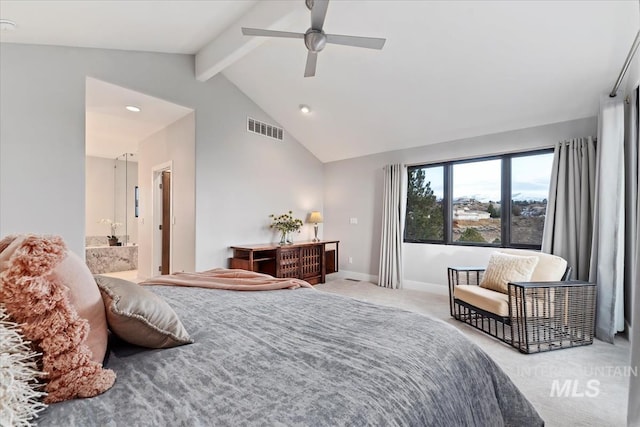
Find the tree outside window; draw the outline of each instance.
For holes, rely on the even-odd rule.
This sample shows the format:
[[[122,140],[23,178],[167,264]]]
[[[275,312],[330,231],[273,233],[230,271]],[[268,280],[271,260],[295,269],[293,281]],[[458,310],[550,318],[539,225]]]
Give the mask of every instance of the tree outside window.
[[[415,243],[438,243],[539,249],[542,239],[553,156],[552,149],[508,154],[428,165],[408,167],[407,208],[405,222],[405,241]]]
[[[443,166],[425,168],[409,168],[408,175],[407,202],[405,228],[405,240],[418,242],[425,241],[444,241],[443,196]]]

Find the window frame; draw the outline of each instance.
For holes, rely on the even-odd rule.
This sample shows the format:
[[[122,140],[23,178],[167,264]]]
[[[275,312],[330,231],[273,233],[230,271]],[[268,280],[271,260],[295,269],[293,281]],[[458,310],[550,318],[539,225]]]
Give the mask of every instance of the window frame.
[[[403,243],[426,243],[443,244],[447,239],[447,229],[451,226],[447,227],[447,216],[450,211],[447,205],[448,195],[449,190],[447,179],[447,169],[446,165],[450,162],[438,162],[436,163],[431,163],[427,165],[423,165],[407,166],[407,188],[404,190],[408,193],[408,177],[411,169],[419,169],[425,167],[433,168],[442,167],[443,169],[443,202],[442,206],[443,210],[443,240],[425,239],[421,240],[415,239],[407,239],[406,236],[407,231],[406,222],[406,218],[408,211],[406,208],[407,197],[405,194],[405,202],[404,223],[405,225],[403,233]]]
[[[458,160],[411,165],[407,167],[407,176],[415,169],[438,167],[443,167],[443,198],[442,202],[443,212],[443,240],[423,239],[408,239],[406,235],[407,226],[404,226],[403,243],[434,244],[476,247],[511,248],[541,250],[541,245],[511,242],[512,200],[512,158],[525,157],[553,153],[554,148],[545,148],[525,151],[484,156]],[[478,162],[489,160],[501,160],[501,210],[500,214],[501,224],[501,240],[500,244],[455,241],[452,239],[453,225],[451,214],[453,210],[453,165]],[[405,225],[406,223],[406,211],[405,213]]]

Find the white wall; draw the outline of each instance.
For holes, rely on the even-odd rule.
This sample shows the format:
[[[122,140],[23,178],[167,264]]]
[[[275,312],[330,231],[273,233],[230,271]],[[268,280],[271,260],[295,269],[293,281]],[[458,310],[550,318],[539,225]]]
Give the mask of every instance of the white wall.
[[[139,165],[140,210],[139,224],[140,240],[138,256],[138,276],[143,279],[159,274],[153,264],[152,247],[152,236],[155,231],[153,224],[153,208],[152,199],[154,171],[160,165],[171,163],[172,205],[172,216],[176,219],[171,231],[172,237],[171,271],[194,271],[195,267],[195,114],[191,113],[140,142],[138,149]]]
[[[215,111],[196,120],[202,132],[209,130],[216,131],[215,138],[202,137],[197,132],[196,163],[196,269],[201,270],[226,265],[230,252],[227,248],[232,245],[271,242],[279,241],[278,234],[269,228],[269,214],[280,214],[292,210],[295,217],[305,220],[308,213],[314,210],[323,211],[323,164],[285,131],[283,142],[239,130],[246,129],[246,116],[270,123],[274,122],[235,86],[228,84],[220,87],[217,95],[223,102],[215,103]],[[306,223],[293,240],[309,240],[313,238],[313,226]]]
[[[325,228],[327,237],[341,240],[339,267],[345,274],[374,280],[378,272],[382,203],[383,166],[390,163],[417,164],[467,158],[550,147],[558,141],[574,137],[595,136],[597,123],[595,117],[537,127],[389,152],[325,164]],[[421,283],[446,284],[446,270],[447,266],[485,265],[493,248],[479,248],[426,244],[407,244],[403,245],[406,286],[419,287]],[[357,218],[357,225],[350,224],[350,218]],[[352,265],[347,262],[350,256],[353,261]]]
[[[103,218],[114,219],[115,196],[114,189],[114,160],[90,156],[85,158],[86,171],[85,175],[86,183],[85,191],[86,203],[85,232],[87,236],[106,236],[110,234],[110,227],[106,224],[100,224],[99,220]]]
[[[86,170],[85,175],[86,183],[85,194],[86,200],[85,235],[90,236],[106,236],[110,234],[111,230],[108,224],[99,223],[100,219],[111,219],[124,224],[125,199],[127,199],[127,226],[126,233],[130,236],[129,243],[137,243],[138,239],[137,223],[134,213],[134,189],[138,181],[137,162],[126,162],[127,173],[126,188],[124,176],[125,161],[103,158],[91,156],[87,156],[85,160]],[[116,232],[118,236],[126,234],[124,225],[117,228]],[[117,173],[119,178],[114,181],[114,173]],[[118,166],[114,172],[114,165]]]
[[[618,92],[621,93],[625,96],[630,96],[632,91],[640,84],[640,54],[636,53],[630,65],[622,85]],[[619,65],[622,67],[623,63]]]
[[[268,228],[268,215],[291,209],[301,218],[310,210],[322,210],[323,166],[315,157],[287,134],[284,141],[278,142],[246,132],[246,116],[273,123],[269,117],[221,74],[206,82],[195,81],[193,56],[183,55],[13,44],[1,43],[0,51],[0,235],[18,232],[52,233],[62,235],[70,248],[80,254],[84,253],[85,213],[85,78],[89,76],[195,109],[196,263],[197,270],[226,265],[230,244],[256,243],[275,238]],[[300,238],[312,236],[312,227],[306,225]]]

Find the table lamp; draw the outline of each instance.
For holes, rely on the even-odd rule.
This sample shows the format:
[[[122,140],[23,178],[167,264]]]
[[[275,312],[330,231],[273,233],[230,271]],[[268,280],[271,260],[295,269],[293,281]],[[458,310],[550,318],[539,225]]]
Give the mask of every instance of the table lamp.
[[[313,241],[316,242],[320,240],[318,237],[318,224],[323,222],[322,214],[318,211],[312,211],[309,216],[308,223],[313,223],[314,225],[314,237]]]

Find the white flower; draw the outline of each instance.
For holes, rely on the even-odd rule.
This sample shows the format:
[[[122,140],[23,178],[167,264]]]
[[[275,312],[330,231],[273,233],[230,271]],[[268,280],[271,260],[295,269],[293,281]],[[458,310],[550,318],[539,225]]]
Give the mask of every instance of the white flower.
[[[98,223],[110,224],[110,233],[111,233],[109,237],[115,237],[116,235],[116,230],[118,227],[122,225],[122,223],[116,222],[110,219],[103,219],[105,218],[98,220]]]

